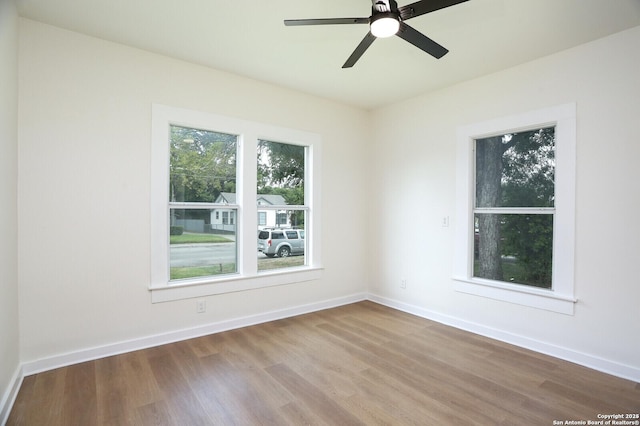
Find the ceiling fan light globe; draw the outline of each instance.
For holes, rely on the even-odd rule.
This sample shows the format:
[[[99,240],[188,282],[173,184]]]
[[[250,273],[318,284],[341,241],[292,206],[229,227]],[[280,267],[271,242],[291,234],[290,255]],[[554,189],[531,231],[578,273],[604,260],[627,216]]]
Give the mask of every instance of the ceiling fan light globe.
[[[370,27],[371,33],[376,37],[381,38],[385,38],[390,37],[394,35],[398,32],[400,25],[399,20],[394,17],[389,16],[385,16],[374,20],[371,22]]]

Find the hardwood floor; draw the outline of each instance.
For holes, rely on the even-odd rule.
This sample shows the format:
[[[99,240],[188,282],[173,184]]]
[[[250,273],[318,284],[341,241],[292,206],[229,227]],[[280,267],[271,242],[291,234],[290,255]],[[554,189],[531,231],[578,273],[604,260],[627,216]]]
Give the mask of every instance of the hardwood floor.
[[[88,362],[26,377],[9,418],[8,425],[376,425],[552,425],[554,420],[600,420],[598,414],[640,414],[640,384],[614,377],[563,361],[436,323],[369,302],[356,304]]]

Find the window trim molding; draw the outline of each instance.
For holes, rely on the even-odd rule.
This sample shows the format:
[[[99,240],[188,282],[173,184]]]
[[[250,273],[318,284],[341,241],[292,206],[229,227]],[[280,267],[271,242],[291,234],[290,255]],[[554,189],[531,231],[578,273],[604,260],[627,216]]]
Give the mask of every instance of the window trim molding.
[[[198,111],[157,104],[152,104],[150,223],[150,289],[152,303],[199,297],[302,282],[319,279],[322,275],[321,240],[321,137],[317,134]],[[236,238],[238,245],[237,273],[220,276],[199,277],[186,280],[170,281],[168,268],[169,254],[168,227],[169,223],[168,198],[169,177],[166,171],[169,167],[168,144],[168,133],[170,124],[192,127],[238,135],[237,170],[237,210],[236,223],[238,227]],[[257,176],[257,140],[268,140],[307,146],[305,190],[305,203],[311,212],[309,222],[305,227],[308,249],[306,266],[257,273],[257,244],[256,233],[251,231],[257,224],[256,182]]]
[[[456,226],[454,271],[453,278],[455,291],[470,294],[570,315],[574,314],[574,306],[577,301],[574,294],[575,244],[575,181],[576,159],[576,103],[570,103],[463,126],[457,128],[456,213]],[[507,133],[555,126],[556,141],[555,202],[552,289],[548,290],[529,286],[476,278],[472,274],[473,250],[473,239],[471,231],[473,227],[474,179],[475,169],[473,153],[474,140]]]

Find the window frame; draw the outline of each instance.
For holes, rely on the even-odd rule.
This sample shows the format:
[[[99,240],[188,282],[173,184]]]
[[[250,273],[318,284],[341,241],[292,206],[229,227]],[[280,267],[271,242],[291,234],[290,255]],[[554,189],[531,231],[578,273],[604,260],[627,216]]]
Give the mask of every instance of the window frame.
[[[456,230],[454,271],[453,278],[455,291],[570,315],[574,314],[575,294],[574,274],[575,262],[575,178],[576,156],[576,103],[570,103],[459,127],[457,131]],[[555,207],[553,237],[553,252],[552,289],[545,289],[524,285],[473,277],[473,221],[475,206],[475,141],[482,138],[537,129],[555,126],[556,147],[555,190]]]
[[[289,284],[319,279],[322,271],[321,248],[321,226],[320,191],[321,138],[317,134],[203,112],[157,104],[152,104],[150,234],[151,278],[149,286],[153,303],[241,291],[271,286]],[[237,273],[170,281],[169,276],[169,199],[168,195],[169,179],[169,125],[175,125],[238,135],[236,163],[237,167],[236,196],[237,200],[235,220],[237,228]],[[308,149],[305,167],[305,204],[308,216],[307,232],[310,236],[307,241],[306,264],[300,267],[273,270],[273,272],[257,271],[257,251],[258,207],[256,202],[257,156],[258,140],[269,140],[304,146]]]

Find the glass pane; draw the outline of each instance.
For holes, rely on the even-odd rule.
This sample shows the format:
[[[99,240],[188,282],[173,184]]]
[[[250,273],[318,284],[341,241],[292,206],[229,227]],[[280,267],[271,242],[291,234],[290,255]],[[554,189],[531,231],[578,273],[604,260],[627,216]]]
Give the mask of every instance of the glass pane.
[[[476,140],[476,207],[554,207],[555,141],[555,127],[541,129],[517,133],[511,133],[493,137]]]
[[[237,214],[236,209],[170,209],[170,280],[227,274],[237,272],[236,218]]]
[[[305,221],[305,210],[267,210],[265,215],[274,217],[279,216],[286,221],[281,227],[263,227],[258,230],[258,271],[297,267],[306,265],[306,246],[305,231],[303,225]]]
[[[258,141],[257,187],[257,206],[286,205],[305,205],[304,187],[305,179],[305,167],[306,147],[297,145],[262,140]],[[279,224],[275,222],[267,222],[266,226],[274,226]]]
[[[262,271],[302,266],[306,265],[306,242],[304,235],[306,212],[301,209],[274,209],[273,206],[300,206],[305,205],[304,187],[305,183],[305,167],[307,150],[304,146],[261,140],[258,142],[257,185],[258,227],[258,270]]]
[[[214,202],[235,204],[236,180],[236,166],[237,136],[210,131],[171,125],[170,129],[171,133],[170,154],[170,184],[169,193],[171,202]]]
[[[536,215],[498,214],[475,214],[474,248],[474,259],[473,276],[475,277],[521,284],[544,288],[551,288],[552,268],[553,214]]]

